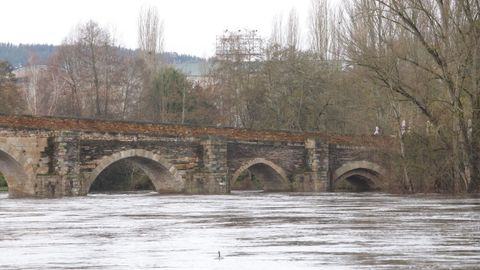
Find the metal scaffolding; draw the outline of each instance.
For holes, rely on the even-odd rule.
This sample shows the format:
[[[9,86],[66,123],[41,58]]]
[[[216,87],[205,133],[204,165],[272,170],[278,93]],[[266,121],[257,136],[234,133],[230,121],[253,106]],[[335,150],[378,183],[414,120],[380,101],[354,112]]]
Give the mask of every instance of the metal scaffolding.
[[[252,62],[262,60],[262,53],[263,39],[258,36],[258,30],[249,30],[245,29],[243,30],[239,30],[233,31],[225,30],[222,35],[217,36],[216,41],[216,56],[218,60],[228,61],[245,62]]]

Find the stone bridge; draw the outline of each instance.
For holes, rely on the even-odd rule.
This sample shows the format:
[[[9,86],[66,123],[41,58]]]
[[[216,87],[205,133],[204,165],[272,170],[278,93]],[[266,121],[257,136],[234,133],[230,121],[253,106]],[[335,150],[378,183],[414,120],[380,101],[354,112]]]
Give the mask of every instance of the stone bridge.
[[[10,197],[53,197],[86,195],[97,176],[111,165],[122,160],[127,160],[138,166],[150,179],[157,191],[162,194],[228,194],[239,179],[244,178],[246,172],[255,176],[264,191],[285,191],[316,192],[335,191],[345,184],[358,190],[387,190],[389,185],[389,139],[371,136],[361,137],[334,136],[317,133],[301,133],[278,131],[261,131],[227,128],[198,127],[132,122],[61,118],[0,115],[0,171],[7,181]]]

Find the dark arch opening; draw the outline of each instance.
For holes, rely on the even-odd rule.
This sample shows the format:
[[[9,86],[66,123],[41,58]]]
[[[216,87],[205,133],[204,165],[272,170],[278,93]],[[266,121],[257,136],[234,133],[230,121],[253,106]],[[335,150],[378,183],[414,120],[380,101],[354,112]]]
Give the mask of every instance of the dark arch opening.
[[[96,193],[111,192],[147,191],[154,191],[155,189],[151,180],[142,169],[133,162],[126,159],[115,162],[102,171],[93,182],[90,188],[90,192]]]
[[[103,163],[96,169],[97,173],[93,175],[88,188],[88,192],[118,192],[141,191],[155,191],[159,193],[180,193],[179,188],[179,184],[175,177],[170,170],[165,167],[158,161],[154,160],[150,157],[146,157],[134,155],[122,159],[119,153],[120,158],[116,157],[110,162]]]
[[[287,183],[287,181],[283,175],[269,165],[264,163],[257,163],[243,169],[241,168],[233,177],[230,184],[231,190],[260,190],[268,192],[273,192],[290,191],[290,187]]]
[[[341,176],[335,181],[334,186],[334,191],[339,192],[368,192],[379,191],[380,189],[377,183],[379,182],[379,174],[373,171],[368,170],[364,169],[357,169],[348,172]]]

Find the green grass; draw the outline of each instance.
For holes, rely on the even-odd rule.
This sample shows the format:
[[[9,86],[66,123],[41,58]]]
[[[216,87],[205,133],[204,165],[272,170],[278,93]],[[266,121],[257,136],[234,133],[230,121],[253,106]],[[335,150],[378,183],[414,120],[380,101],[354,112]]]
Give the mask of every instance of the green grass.
[[[1,186],[0,188],[0,192],[7,192],[8,191],[8,187],[6,186]]]

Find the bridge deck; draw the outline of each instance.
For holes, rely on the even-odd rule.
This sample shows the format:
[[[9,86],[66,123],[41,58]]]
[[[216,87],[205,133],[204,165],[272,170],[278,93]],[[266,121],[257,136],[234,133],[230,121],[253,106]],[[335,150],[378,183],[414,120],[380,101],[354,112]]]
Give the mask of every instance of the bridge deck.
[[[149,123],[92,119],[49,117],[17,115],[0,115],[0,127],[69,131],[79,131],[94,132],[135,134],[156,135],[180,137],[197,137],[214,136],[237,140],[279,141],[302,142],[309,138],[318,138],[333,144],[352,145],[367,146],[372,145],[379,146],[392,144],[392,139],[387,137],[375,136],[348,136],[327,134],[318,132],[304,132],[272,131],[229,128],[201,127],[182,125]]]

